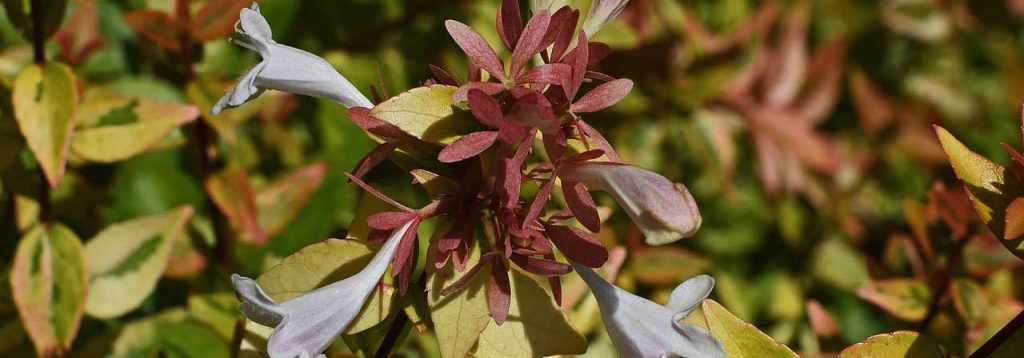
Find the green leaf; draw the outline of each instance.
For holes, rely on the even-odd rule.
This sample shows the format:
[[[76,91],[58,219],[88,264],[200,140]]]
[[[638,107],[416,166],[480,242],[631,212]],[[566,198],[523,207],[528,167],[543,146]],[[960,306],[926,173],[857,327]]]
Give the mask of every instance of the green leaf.
[[[437,144],[450,144],[472,130],[475,126],[475,122],[466,111],[458,110],[454,105],[452,96],[457,89],[456,87],[440,85],[415,88],[400,94],[378,105],[371,110],[372,115],[401,129],[405,132],[424,141]]]
[[[77,100],[74,86],[75,80],[71,69],[62,64],[51,62],[42,67],[35,65],[26,67],[18,76],[14,84],[12,98],[16,117],[19,127],[29,146],[42,168],[51,187],[56,187],[64,175],[66,161],[73,128],[72,114]]]
[[[230,341],[233,337],[235,326],[238,320],[238,308],[239,302],[234,292],[220,292],[216,293],[189,296],[188,301],[188,307],[190,315],[196,320],[205,324],[218,334],[224,341]]]
[[[758,358],[779,357],[798,357],[794,352],[784,345],[774,340],[769,336],[760,331],[752,325],[741,320],[733,315],[718,303],[709,299],[703,302],[702,310],[712,335],[722,344],[728,357],[735,358],[754,357]]]
[[[228,344],[203,324],[189,316],[185,311],[179,308],[174,308],[127,324],[122,328],[121,333],[114,342],[112,352],[114,357],[225,357],[229,356]]]
[[[472,280],[461,289],[446,296],[440,295],[443,289],[463,278],[479,261],[479,249],[475,246],[468,259],[463,272],[455,272],[453,264],[447,265],[432,276],[428,293],[428,302],[430,306],[430,313],[442,357],[449,358],[457,358],[466,357],[477,342],[480,332],[486,328],[490,319],[485,290],[486,272],[490,272],[489,266],[481,269]]]
[[[79,109],[74,116],[77,129],[71,144],[72,151],[77,155],[89,161],[108,163],[127,159],[157,146],[169,134],[175,129],[198,118],[199,112],[195,106],[148,100],[130,100],[122,98],[87,100],[79,105]],[[103,107],[110,109],[103,113]],[[87,108],[91,110],[82,111]]]
[[[635,259],[630,261],[629,268],[641,283],[658,286],[664,286],[676,284],[706,271],[710,263],[707,259],[687,250],[677,247],[665,246],[667,247],[650,248],[639,250],[635,253]]]
[[[847,290],[852,291],[857,289],[870,280],[866,263],[861,254],[844,241],[840,239],[831,239],[822,243],[816,248],[810,265],[813,272],[818,278],[836,287]]]
[[[904,320],[913,321],[921,320],[926,316],[931,296],[929,287],[923,282],[912,279],[889,279],[874,281],[856,291],[860,297],[876,305],[894,316]]]
[[[86,277],[82,254],[82,247],[79,238],[67,228],[59,224],[38,225],[21,238],[17,248],[11,274],[11,282],[13,297],[26,331],[35,345],[40,356],[69,349],[77,333],[83,312],[86,295]]]
[[[144,217],[113,225],[100,232],[85,245],[85,257],[89,265],[90,278],[89,296],[86,302],[86,312],[91,316],[99,318],[113,318],[124,314],[138,307],[153,290],[165,270],[174,241],[183,239],[185,224],[194,212],[188,205],[163,214]]]
[[[514,269],[509,271],[512,297],[507,320],[500,327],[491,319],[480,335],[475,355],[480,358],[499,357],[534,357],[565,354],[579,354],[585,352],[587,345],[585,340],[568,321],[564,313],[555,303],[549,294],[536,281]]]
[[[957,176],[965,185],[976,211],[980,217],[1000,240],[1002,244],[1019,257],[1024,258],[1024,231],[1019,226],[1024,214],[1022,204],[1014,204],[1015,200],[1023,195],[1021,184],[1014,180],[1007,181],[1005,177],[1005,168],[972,151],[942,127],[935,126],[935,130],[941,144]]]
[[[893,333],[881,334],[869,337],[866,341],[855,344],[843,350],[840,354],[840,358],[863,358],[886,357],[922,358],[943,357],[948,356],[936,343],[916,332],[904,331],[898,331]]]
[[[285,258],[278,264],[260,276],[257,281],[266,293],[279,303],[318,288],[348,277],[360,271],[370,260],[373,252],[366,244],[351,240],[330,239],[309,246]],[[354,334],[376,325],[385,319],[392,310],[392,296],[394,289],[385,283],[383,293],[378,290],[374,290],[359,316],[347,329],[346,334]]]

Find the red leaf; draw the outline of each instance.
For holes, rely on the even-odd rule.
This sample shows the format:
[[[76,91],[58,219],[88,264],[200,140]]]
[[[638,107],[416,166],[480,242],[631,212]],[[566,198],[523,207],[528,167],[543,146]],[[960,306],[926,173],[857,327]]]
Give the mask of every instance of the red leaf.
[[[502,259],[492,260],[491,270],[491,274],[488,280],[486,289],[488,306],[490,315],[499,326],[503,324],[508,316],[510,301],[510,287],[507,270]]]
[[[458,82],[444,69],[436,65],[430,64],[429,67],[434,77],[439,83],[452,86],[459,86]]]
[[[356,177],[361,178],[370,171],[386,159],[393,151],[399,147],[400,143],[396,142],[386,142],[378,145],[363,157],[357,164],[353,174]]]
[[[549,26],[549,33],[555,34],[554,44],[551,54],[551,62],[560,62],[562,59],[576,32],[576,27],[580,13],[578,10],[574,10],[566,6],[556,12],[552,17],[551,23]]]
[[[478,89],[471,89],[467,96],[471,111],[478,120],[485,125],[494,128],[502,128],[503,116],[500,105],[497,100],[492,97],[485,92]]]
[[[528,272],[545,277],[555,277],[563,275],[571,271],[571,266],[555,261],[541,258],[537,258],[519,254],[513,253],[510,258],[516,264]]]
[[[350,181],[354,183],[368,193],[374,196],[388,204],[403,211],[410,212],[415,211],[394,200],[389,197],[378,190],[367,184],[360,179],[348,173],[344,173]]]
[[[137,10],[125,14],[125,21],[133,30],[146,39],[169,51],[176,52],[180,50],[179,43],[179,27],[175,21],[167,13],[151,10]]]
[[[485,70],[500,81],[505,81],[504,67],[497,55],[484,38],[467,26],[457,21],[451,20],[446,20],[445,25],[449,33],[458,45],[470,58],[472,62]]]
[[[104,40],[99,31],[96,1],[80,1],[74,13],[64,26],[60,28],[54,37],[60,47],[62,57],[70,64],[79,64],[104,45]]]
[[[585,152],[577,154],[568,158],[563,161],[567,162],[585,162],[594,159],[596,159],[604,155],[604,151],[599,149],[595,149],[593,150],[589,150]]]
[[[585,78],[587,78],[597,80],[604,82],[607,82],[615,80],[615,78],[609,75],[600,72],[594,71],[587,71]]]
[[[585,185],[581,183],[563,181],[562,190],[566,203],[570,210],[579,222],[590,231],[595,232],[600,231],[601,223],[595,204]]]
[[[392,275],[400,280],[398,280],[400,294],[403,294],[408,286],[408,271],[411,270],[413,262],[412,256],[416,246],[415,245],[419,220],[413,222],[411,226],[405,231],[397,248],[395,256],[392,265]]]
[[[517,83],[526,84],[550,84],[559,85],[570,79],[572,75],[572,69],[569,65],[558,63],[552,63],[539,66],[534,68],[518,77],[516,80]]]
[[[233,170],[210,177],[205,183],[206,189],[216,207],[222,212],[233,228],[239,232],[241,241],[256,245],[264,245],[270,238],[260,225],[258,218],[259,217],[255,199],[255,192],[247,175],[243,171]]]
[[[567,147],[567,139],[563,130],[550,130],[543,134],[542,139],[544,144],[544,148],[550,158],[556,161],[564,155],[565,150]]]
[[[409,222],[417,217],[417,213],[399,211],[397,212],[382,212],[371,215],[367,219],[367,225],[371,228],[377,230],[393,230]]]
[[[539,216],[541,211],[549,200],[552,192],[555,179],[551,178],[543,184],[535,196],[533,201],[529,209],[520,226],[523,229],[527,229],[529,225],[535,221]]]
[[[518,2],[518,0],[504,0],[497,15],[496,22],[498,33],[507,49],[511,50],[515,48],[518,40],[523,30],[523,24]]]
[[[579,230],[560,225],[548,225],[546,228],[546,233],[548,237],[563,254],[570,259],[585,266],[595,268],[603,266],[608,259],[609,255],[607,249],[590,235]]]
[[[616,80],[604,83],[588,92],[571,106],[571,111],[577,113],[586,113],[599,111],[609,107],[617,103],[624,98],[631,90],[633,86],[633,82],[628,79],[618,79]]]
[[[532,17],[527,24],[513,52],[510,69],[510,75],[514,78],[518,76],[529,60],[543,49],[543,41],[552,17],[546,10],[541,10]]]
[[[228,36],[234,32],[234,25],[239,19],[239,14],[242,9],[250,6],[253,0],[213,0],[202,7],[193,19],[192,24],[192,32],[194,39],[200,42],[206,42],[223,38]]]
[[[367,132],[381,137],[390,141],[403,140],[413,138],[397,126],[379,119],[375,117],[370,113],[370,109],[362,107],[352,107],[347,111],[352,122]]]
[[[572,58],[573,71],[571,80],[563,86],[565,90],[566,97],[571,102],[575,97],[582,85],[588,64],[589,56],[589,47],[586,32],[580,31],[578,39],[577,47],[573,52]],[[566,58],[571,58],[567,54]]]
[[[496,131],[482,131],[468,134],[441,150],[438,156],[439,161],[445,163],[452,163],[461,161],[476,156],[492,146],[497,138],[499,133]]]
[[[532,149],[532,145],[531,141],[523,141],[518,147],[516,152],[512,158],[506,158],[502,160],[503,170],[503,175],[499,177],[499,187],[501,190],[501,195],[503,207],[511,209],[517,206],[521,184],[521,168]]]
[[[470,82],[458,88],[453,95],[453,101],[458,103],[468,101],[468,91],[477,90],[484,92],[485,94],[493,96],[506,90],[503,84],[491,82]]]
[[[443,296],[447,296],[465,287],[468,283],[472,281],[477,272],[486,265],[490,263],[500,256],[495,252],[491,252],[481,256],[477,264],[472,267],[457,281],[442,289],[441,293]]]

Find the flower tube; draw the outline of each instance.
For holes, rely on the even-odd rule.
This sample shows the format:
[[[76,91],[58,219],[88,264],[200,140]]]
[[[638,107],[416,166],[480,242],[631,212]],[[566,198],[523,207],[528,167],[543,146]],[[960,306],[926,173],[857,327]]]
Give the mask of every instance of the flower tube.
[[[348,278],[317,289],[295,298],[279,303],[270,298],[258,285],[255,280],[237,275],[232,276],[233,283],[242,300],[241,310],[248,319],[265,326],[275,327],[268,342],[267,352],[271,358],[313,357],[324,351],[338,335],[346,329],[359,314],[365,302],[377,285],[395,254],[398,243],[414,223],[409,222],[394,231],[383,246],[363,270]]]
[[[372,103],[326,61],[319,57],[303,50],[276,43],[272,38],[270,26],[260,12],[257,4],[253,3],[251,8],[241,10],[239,21],[236,25],[236,35],[234,42],[247,49],[258,52],[263,60],[247,72],[232,89],[213,106],[211,113],[215,115],[227,108],[237,107],[257,96],[264,90],[271,89],[332,100],[347,107],[373,107]]]

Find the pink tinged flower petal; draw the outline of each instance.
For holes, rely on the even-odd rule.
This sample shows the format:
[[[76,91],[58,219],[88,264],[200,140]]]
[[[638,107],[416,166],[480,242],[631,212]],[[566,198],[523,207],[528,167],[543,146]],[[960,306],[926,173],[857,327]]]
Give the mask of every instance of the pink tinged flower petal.
[[[544,228],[547,236],[564,255],[571,260],[588,267],[601,267],[608,259],[609,255],[607,250],[601,243],[597,241],[589,234],[579,230],[565,226],[559,225],[548,225]]]
[[[498,33],[507,49],[511,50],[515,48],[518,40],[523,30],[523,24],[518,2],[518,0],[503,0],[502,4],[497,15],[496,22]]]
[[[267,348],[269,356],[277,358],[306,357],[316,356],[323,352],[352,321],[357,317],[365,302],[382,277],[395,253],[399,241],[411,227],[413,223],[408,223],[394,231],[383,247],[378,251],[363,270],[348,278],[317,289],[290,300],[278,304],[265,294],[253,280],[236,275],[232,275],[232,281],[243,301],[241,308],[244,314],[255,322],[275,327],[269,339]]]
[[[721,344],[707,331],[694,325],[679,322],[685,315],[678,314],[668,307],[659,305],[625,291],[609,283],[599,276],[590,268],[573,264],[575,269],[590,288],[598,302],[605,326],[621,357],[662,357],[673,356],[696,357],[725,357],[725,352]],[[679,286],[686,290],[694,290],[695,292],[679,292],[679,296],[698,297],[705,293],[705,286],[697,283],[705,283],[706,279],[699,275],[696,283],[691,285],[686,282]],[[701,297],[697,304],[704,299]]]
[[[595,204],[586,187],[582,183],[567,181],[563,181],[562,186],[563,195],[570,210],[579,222],[586,228],[592,232],[596,232],[600,231],[601,223]]]
[[[550,12],[543,10],[533,16],[527,24],[512,54],[512,58],[510,68],[510,73],[513,78],[517,77],[530,59],[546,47],[543,43],[544,38],[551,20]]]
[[[492,96],[502,92],[506,89],[503,84],[491,82],[469,82],[459,87],[453,95],[453,102],[459,103],[468,101],[468,92],[475,90],[481,91],[488,95]]]
[[[631,90],[633,86],[633,82],[628,79],[619,79],[604,83],[588,92],[571,106],[571,111],[577,113],[583,113],[596,112],[612,106],[622,100]]]
[[[466,25],[454,20],[446,20],[445,25],[449,33],[458,45],[470,58],[472,62],[489,73],[500,81],[505,81],[504,67],[497,55],[484,38],[470,28]]]
[[[439,161],[445,163],[452,163],[457,162],[474,157],[491,147],[498,137],[498,131],[481,131],[468,134],[442,149],[437,157]]]
[[[568,65],[560,63],[552,63],[536,67],[526,72],[517,78],[517,83],[530,84],[551,84],[560,85],[571,78],[572,72],[572,68]]]
[[[629,0],[594,0],[591,5],[590,9],[584,21],[583,30],[590,36],[592,36],[602,29],[605,25],[619,15],[629,2]]]
[[[694,199],[683,185],[673,183],[659,174],[633,166],[623,164],[587,162],[589,163],[569,164],[564,166],[560,176],[566,181],[581,182],[593,190],[602,190],[611,194],[640,230],[644,233],[647,243],[653,245],[663,245],[690,236],[696,232],[702,221]]]

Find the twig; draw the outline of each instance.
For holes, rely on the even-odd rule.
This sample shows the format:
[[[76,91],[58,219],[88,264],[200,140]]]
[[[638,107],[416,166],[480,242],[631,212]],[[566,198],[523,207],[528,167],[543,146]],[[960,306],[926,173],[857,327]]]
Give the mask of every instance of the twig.
[[[1005,343],[1018,331],[1022,328],[1024,328],[1024,311],[1023,311],[1002,328],[992,337],[987,341],[978,349],[969,356],[971,358],[981,358],[990,356],[1001,346]]]

